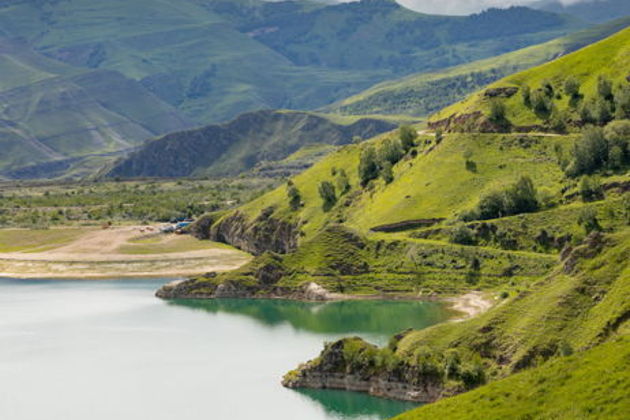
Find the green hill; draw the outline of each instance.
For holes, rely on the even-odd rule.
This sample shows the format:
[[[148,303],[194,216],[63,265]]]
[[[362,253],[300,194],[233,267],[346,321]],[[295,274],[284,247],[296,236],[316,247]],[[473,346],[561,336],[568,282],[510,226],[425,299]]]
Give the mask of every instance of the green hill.
[[[176,109],[157,98],[138,83],[114,71],[78,69],[47,58],[31,50],[22,42],[0,38],[0,72],[4,75],[0,84],[0,146],[4,152],[0,156],[0,169],[6,174],[25,166],[94,154],[114,152],[133,147],[148,137],[187,127],[191,124]]]
[[[541,66],[512,75],[490,85],[486,90],[478,92],[465,100],[444,109],[431,117],[430,125],[457,131],[499,131],[507,129],[524,131],[543,130],[561,132],[578,128],[586,124],[604,124],[616,117],[627,119],[630,115],[630,90],[628,69],[630,65],[630,28],[626,28],[613,36]],[[493,104],[500,113],[493,123],[490,113]],[[568,94],[567,82],[573,83],[572,91]],[[607,85],[600,88],[600,81],[603,77],[602,84]],[[602,93],[602,88],[607,89],[609,93]]]
[[[355,115],[372,114],[401,114],[417,116],[426,116],[464,98],[469,94],[497,80],[514,73],[546,62],[558,58],[594,42],[607,37],[630,25],[630,17],[625,17],[545,43],[529,47],[484,60],[477,61],[438,71],[415,74],[401,79],[384,82],[376,85],[367,90],[323,108],[326,112]]]
[[[476,395],[484,405],[489,392],[496,392],[496,415],[503,413],[508,393],[516,398],[524,392],[517,386],[535,381],[535,400],[518,402],[516,406],[536,417],[534,402],[540,402],[545,413],[562,417],[552,406],[567,407],[572,397],[561,392],[589,384],[584,372],[598,372],[612,365],[591,363],[593,355],[608,354],[618,337],[628,337],[630,236],[629,120],[617,119],[570,134],[520,133],[507,124],[503,133],[457,132],[420,132],[406,127],[362,143],[343,146],[286,184],[233,211],[206,215],[192,228],[195,235],[233,244],[258,256],[235,272],[206,275],[162,288],[157,295],[164,298],[281,297],[324,300],[345,295],[418,298],[476,293],[496,303],[489,311],[468,321],[448,323],[419,331],[408,330],[394,336],[386,347],[379,348],[354,337],[327,344],[320,355],[284,376],[284,386],[359,390],[382,396],[429,403],[458,394],[464,395],[421,409],[416,413],[447,413],[465,409]],[[605,40],[537,68],[510,77],[540,77],[573,67],[585,72],[582,80],[597,80],[598,76],[614,77],[613,69],[623,61],[627,28]],[[621,392],[613,392],[609,401],[596,392],[597,404],[580,403],[574,407],[578,414],[620,417],[628,397]],[[559,367],[579,365],[573,376],[544,383]],[[473,115],[488,105],[483,91],[466,102]],[[627,373],[620,373],[601,385],[608,390],[620,381],[627,381]],[[465,393],[479,387],[477,394]]]
[[[202,128],[169,134],[161,138],[149,141],[138,150],[114,165],[107,175],[111,177],[172,177],[209,175],[216,176],[236,175],[253,167],[260,162],[282,160],[305,146],[322,143],[332,145],[350,144],[354,137],[367,138],[392,129],[396,125],[384,121],[366,118],[356,120],[348,119],[342,123],[337,123],[324,117],[309,113],[292,111],[258,111],[243,114],[232,121],[224,124],[210,125]]]
[[[454,420],[496,420],[508,418],[599,419],[623,419],[630,408],[630,403],[624,391],[630,386],[628,372],[630,360],[630,342],[625,337],[572,356],[555,360],[547,365],[521,373],[462,395],[438,402],[396,417],[399,420],[446,418]]]
[[[4,36],[24,39],[41,53],[77,67],[115,70],[141,83],[159,97],[199,123],[225,120],[245,111],[264,108],[312,109],[349,95],[377,82],[397,75],[443,67],[494,55],[550,39],[583,24],[552,13],[527,9],[494,10],[468,17],[437,17],[412,12],[388,0],[366,0],[350,4],[326,5],[306,1],[282,3],[257,1],[212,0],[203,2],[186,0],[175,3],[159,0],[124,1],[116,0],[95,4],[90,0],[46,1],[37,2],[11,1],[0,7],[0,23]]]

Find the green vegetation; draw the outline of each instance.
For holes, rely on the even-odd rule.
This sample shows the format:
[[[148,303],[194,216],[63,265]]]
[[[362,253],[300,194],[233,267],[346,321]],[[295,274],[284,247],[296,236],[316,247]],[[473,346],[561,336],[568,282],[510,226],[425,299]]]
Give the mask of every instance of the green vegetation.
[[[415,420],[439,418],[446,418],[454,420],[496,420],[509,418],[590,419],[623,419],[630,406],[626,392],[630,384],[627,372],[630,367],[630,341],[626,338],[620,338],[609,343],[598,346],[593,349],[567,357],[560,358],[540,367],[520,373],[470,392],[419,408],[396,417],[397,420]]]
[[[536,66],[576,50],[596,41],[600,40],[628,26],[630,19],[626,17],[538,45],[521,49],[495,57],[436,71],[423,72],[395,80],[383,82],[357,94],[324,108],[328,112],[350,115],[385,114],[423,116],[429,115],[464,98],[469,94],[501,78],[525,69]]]
[[[87,232],[87,230],[78,228],[72,229],[64,229],[0,229],[0,252],[38,252],[57,247],[70,243]]]
[[[107,222],[166,222],[179,218],[196,217],[206,212],[230,208],[250,200],[274,185],[273,181],[266,179],[243,179],[214,181],[194,180],[164,181],[106,182],[78,182],[38,184],[32,183],[0,185],[0,227],[42,228],[67,225],[100,224]]]
[[[159,236],[155,236],[150,238],[135,240],[121,246],[116,251],[117,253],[131,255],[143,255],[160,254],[179,253],[220,248],[224,249],[231,248],[226,245],[204,241],[200,241],[188,235],[181,235],[173,237],[165,238]]]
[[[497,99],[492,96],[496,93],[505,108],[505,119],[512,125],[526,131],[551,131],[562,132],[566,129],[575,130],[584,124],[604,125],[613,119],[627,119],[626,106],[628,85],[626,70],[630,65],[628,52],[629,48],[630,28],[626,28],[603,40],[541,66],[512,75],[492,84],[485,90],[471,96],[467,99],[442,110],[431,118],[430,125],[447,125],[449,129],[456,131],[497,131],[499,127],[491,119],[485,118],[478,111],[490,115]],[[571,93],[563,96],[568,83]],[[521,89],[521,95],[512,94]],[[579,84],[579,92],[574,91]]]
[[[324,145],[336,146],[351,143],[354,137],[369,138],[395,127],[394,123],[368,118],[331,119],[314,113],[291,111],[259,111],[243,114],[228,123],[211,125],[192,130],[173,133],[148,142],[137,151],[119,161],[105,174],[109,177],[130,177],[235,176],[247,170],[264,175],[286,175],[282,168],[294,168],[298,159],[304,162],[295,172],[306,168],[314,159],[305,159],[309,149],[302,150],[310,146],[325,151]],[[315,157],[321,157],[321,153],[315,153]],[[266,171],[259,165],[266,165]]]

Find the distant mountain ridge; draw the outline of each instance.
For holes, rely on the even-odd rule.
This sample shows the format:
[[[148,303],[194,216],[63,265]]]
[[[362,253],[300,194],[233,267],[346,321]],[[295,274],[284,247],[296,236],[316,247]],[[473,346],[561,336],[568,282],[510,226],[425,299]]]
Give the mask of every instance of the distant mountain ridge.
[[[112,177],[176,177],[209,175],[216,176],[236,175],[253,167],[260,162],[281,160],[308,144],[320,144],[341,145],[350,143],[354,137],[368,138],[396,127],[395,124],[368,118],[360,119],[352,123],[340,124],[320,116],[304,112],[284,111],[259,111],[243,114],[229,122],[171,134],[148,142],[137,151],[117,162],[106,175]]]

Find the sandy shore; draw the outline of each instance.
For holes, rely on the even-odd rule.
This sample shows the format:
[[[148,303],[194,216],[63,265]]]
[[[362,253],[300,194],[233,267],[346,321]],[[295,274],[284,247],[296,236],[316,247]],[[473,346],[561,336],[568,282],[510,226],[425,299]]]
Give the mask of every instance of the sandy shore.
[[[156,243],[147,245],[133,243],[134,240],[158,229],[148,230],[146,226],[125,226],[108,229],[89,230],[72,242],[50,249],[0,253],[0,277],[29,278],[96,278],[119,277],[167,277],[193,275],[214,271],[227,271],[240,267],[251,259],[249,255],[236,250],[209,243],[192,244],[199,249],[182,249],[182,241],[194,242],[193,238],[186,238],[176,235],[156,236]],[[145,247],[142,252],[134,253],[134,247]],[[124,252],[126,246],[130,251]],[[156,247],[153,252],[150,247]]]
[[[453,321],[460,321],[477,316],[487,311],[494,305],[494,301],[488,298],[481,292],[471,292],[461,296],[446,299],[446,301],[450,303],[452,309],[463,314],[463,316],[453,319]]]

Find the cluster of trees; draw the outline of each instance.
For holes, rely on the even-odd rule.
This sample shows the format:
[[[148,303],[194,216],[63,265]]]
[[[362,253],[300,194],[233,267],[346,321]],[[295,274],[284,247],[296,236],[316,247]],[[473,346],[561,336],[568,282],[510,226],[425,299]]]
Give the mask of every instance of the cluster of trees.
[[[570,152],[569,160],[563,162],[565,173],[569,176],[574,177],[586,174],[591,174],[601,169],[607,168],[614,170],[620,169],[626,166],[630,161],[630,120],[620,120],[609,123],[605,128],[597,127],[589,127],[585,129],[579,139],[578,138]]]
[[[597,82],[596,94],[592,97],[585,100],[580,90],[581,86],[577,78],[569,75],[562,84],[562,89],[555,87],[551,81],[545,80],[538,89],[533,90],[528,86],[524,86],[521,90],[523,103],[539,117],[547,121],[556,131],[563,131],[570,116],[570,112],[560,112],[554,103],[554,99],[562,99],[562,92],[569,97],[569,105],[579,116],[581,123],[588,124],[604,125],[614,119],[625,119],[630,118],[630,87],[626,83],[615,87],[610,79],[600,75]]]
[[[393,173],[393,166],[401,160],[415,145],[415,141],[418,136],[417,132],[412,126],[401,126],[399,130],[399,139],[387,139],[383,141],[378,151],[373,147],[369,147],[364,150],[361,155],[358,169],[360,182],[362,187],[367,186],[370,181],[382,177],[386,183],[392,182],[394,178]]]
[[[517,182],[501,190],[494,191],[482,197],[477,205],[473,210],[463,213],[460,217],[463,221],[480,220],[484,220],[503,217],[523,213],[533,212],[539,209],[539,203],[537,197],[537,192],[532,180],[527,176],[522,176]]]

